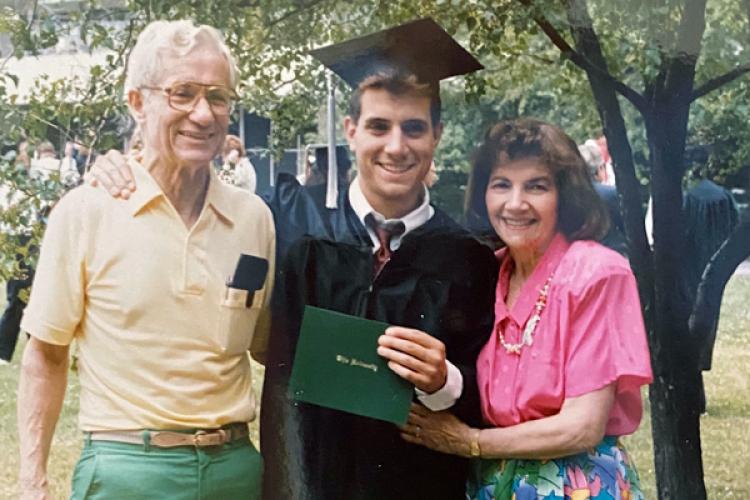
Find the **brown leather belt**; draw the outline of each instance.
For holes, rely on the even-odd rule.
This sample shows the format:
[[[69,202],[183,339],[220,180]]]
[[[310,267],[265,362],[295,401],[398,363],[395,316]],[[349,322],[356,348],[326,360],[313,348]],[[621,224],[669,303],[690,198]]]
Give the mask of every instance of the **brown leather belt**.
[[[94,431],[86,433],[89,439],[96,441],[108,441],[132,444],[147,445],[163,448],[190,446],[198,448],[218,446],[241,439],[246,439],[249,435],[248,425],[244,423],[234,423],[219,429],[197,430],[191,433],[174,431],[146,430],[122,431]]]

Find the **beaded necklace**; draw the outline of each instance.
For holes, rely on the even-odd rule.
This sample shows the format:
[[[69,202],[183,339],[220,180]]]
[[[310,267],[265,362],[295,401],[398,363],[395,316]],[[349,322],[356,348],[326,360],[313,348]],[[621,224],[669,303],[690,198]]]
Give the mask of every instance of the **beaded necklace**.
[[[524,329],[521,342],[515,344],[507,343],[501,331],[500,322],[496,328],[497,335],[501,345],[508,353],[513,354],[520,355],[521,351],[525,345],[531,346],[533,343],[533,338],[537,324],[540,320],[540,316],[546,305],[549,287],[554,274],[551,274],[541,289],[535,305],[534,313],[528,321]]]

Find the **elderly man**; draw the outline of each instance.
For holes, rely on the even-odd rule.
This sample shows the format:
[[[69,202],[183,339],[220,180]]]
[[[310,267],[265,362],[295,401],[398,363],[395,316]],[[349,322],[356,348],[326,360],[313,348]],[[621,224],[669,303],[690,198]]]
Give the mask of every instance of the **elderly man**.
[[[235,95],[236,71],[232,57],[217,30],[185,21],[158,22],[146,26],[131,53],[125,87],[129,108],[143,135],[143,155],[129,163],[140,190],[125,203],[87,185],[69,192],[52,211],[29,304],[21,326],[32,336],[24,354],[19,392],[18,413],[21,459],[20,482],[24,498],[49,498],[45,466],[65,390],[70,342],[77,339],[80,380],[80,426],[84,433],[84,446],[73,477],[72,498],[133,499],[137,498],[204,499],[258,498],[262,466],[260,456],[249,441],[247,423],[256,417],[248,350],[266,342],[267,308],[275,255],[275,236],[271,213],[258,197],[220,182],[210,165],[223,144]]]

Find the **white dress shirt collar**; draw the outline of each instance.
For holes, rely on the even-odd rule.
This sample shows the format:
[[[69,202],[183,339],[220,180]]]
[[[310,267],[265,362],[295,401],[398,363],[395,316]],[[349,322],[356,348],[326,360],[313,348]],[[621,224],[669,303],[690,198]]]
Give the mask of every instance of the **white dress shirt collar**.
[[[379,222],[392,222],[399,221],[404,224],[405,231],[399,236],[394,236],[391,242],[391,250],[394,251],[399,248],[403,236],[427,222],[434,214],[434,209],[430,204],[429,190],[423,185],[424,190],[421,204],[403,217],[396,219],[387,219],[381,214],[375,211],[367,200],[361,189],[359,176],[358,176],[350,183],[348,195],[350,204],[361,223],[367,228],[368,233],[373,243],[373,251],[377,251],[380,245],[376,233],[365,222],[365,217],[372,212],[374,218]]]

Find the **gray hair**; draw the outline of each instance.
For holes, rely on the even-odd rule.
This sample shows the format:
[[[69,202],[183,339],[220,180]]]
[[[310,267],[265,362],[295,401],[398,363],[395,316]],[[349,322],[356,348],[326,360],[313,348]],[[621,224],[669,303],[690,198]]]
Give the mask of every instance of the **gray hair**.
[[[42,141],[36,148],[36,152],[38,155],[47,154],[56,155],[57,153],[55,148],[53,144],[49,141]]]
[[[599,170],[605,163],[599,147],[595,141],[590,139],[583,144],[578,146],[579,151],[585,162],[588,168],[589,174],[592,180],[596,177]]]
[[[155,21],[148,24],[140,34],[130,54],[124,86],[125,94],[142,86],[149,86],[158,84],[164,70],[162,62],[164,56],[184,57],[197,47],[214,46],[227,60],[230,72],[230,87],[235,88],[237,81],[237,67],[234,59],[220,32],[216,29],[207,25],[196,26],[192,21],[184,20],[177,21]]]

